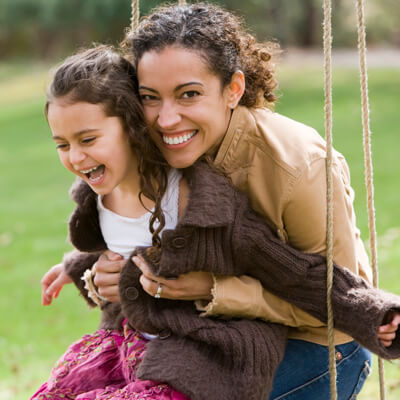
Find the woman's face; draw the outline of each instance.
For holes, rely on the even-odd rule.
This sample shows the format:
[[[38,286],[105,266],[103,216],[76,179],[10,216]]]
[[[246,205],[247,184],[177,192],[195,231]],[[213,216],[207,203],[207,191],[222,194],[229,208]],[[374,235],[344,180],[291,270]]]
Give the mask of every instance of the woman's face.
[[[150,129],[152,138],[160,149],[168,163],[175,168],[184,168],[190,166],[201,156],[217,148],[221,142],[228,128],[232,108],[236,106],[232,100],[232,91],[229,84],[223,89],[219,77],[214,74],[197,52],[177,47],[167,47],[159,51],[149,51],[143,55],[138,64],[138,75],[140,96],[144,109],[145,117]]]

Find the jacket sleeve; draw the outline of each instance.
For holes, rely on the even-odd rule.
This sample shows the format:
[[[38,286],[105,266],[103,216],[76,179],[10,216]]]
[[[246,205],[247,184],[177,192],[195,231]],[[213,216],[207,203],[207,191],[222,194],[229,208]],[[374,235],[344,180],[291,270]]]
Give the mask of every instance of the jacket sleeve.
[[[229,317],[252,319],[258,318],[270,322],[282,324],[291,327],[325,327],[326,325],[316,318],[297,307],[285,301],[264,289],[260,281],[249,276],[243,275],[241,276],[214,276],[214,286],[212,292],[213,298],[211,302],[199,300],[195,302],[197,310],[201,312],[201,317],[210,317],[218,315]]]
[[[246,270],[247,274],[259,280],[266,290],[300,308],[325,323],[327,322],[326,301],[326,265],[325,258],[319,255],[303,253],[283,243],[277,238],[273,234],[261,217],[248,208],[239,213],[235,225],[235,233],[233,234],[232,247],[235,253],[234,258],[240,267]],[[385,323],[389,312],[400,312],[400,297],[372,287],[368,282],[347,269],[335,265],[332,298],[335,328],[351,336],[358,342],[373,352],[384,358],[398,358],[400,354],[400,334],[389,348],[385,348],[378,339],[377,335],[378,327]]]
[[[283,211],[283,218],[288,241],[296,248],[309,253],[326,254],[326,194],[325,159],[318,158],[312,162],[298,179],[294,187]],[[257,297],[247,295],[253,291],[259,293],[257,281],[248,281],[244,277],[223,279],[216,276],[213,301],[206,305],[196,303],[198,310],[205,312],[205,316],[224,314],[234,316],[249,317],[249,311],[252,317],[256,317],[275,322],[277,317],[281,318],[281,323],[294,327],[305,326],[317,326],[317,321],[291,304],[277,301],[275,296],[266,290]],[[338,152],[333,168],[334,200],[334,259],[337,264],[345,266],[355,273],[371,281],[371,271],[365,250],[355,223],[355,215],[353,207],[354,193],[350,185],[350,177],[348,167],[342,156]],[[232,294],[235,294],[235,301],[232,301]]]
[[[91,269],[93,265],[98,259],[101,253],[93,253],[81,252],[77,250],[74,250],[64,255],[63,262],[64,267],[66,272],[73,281],[80,293],[85,299],[89,306],[94,307],[97,305],[88,297],[88,293],[84,286],[85,286],[85,282],[81,279],[86,269]]]

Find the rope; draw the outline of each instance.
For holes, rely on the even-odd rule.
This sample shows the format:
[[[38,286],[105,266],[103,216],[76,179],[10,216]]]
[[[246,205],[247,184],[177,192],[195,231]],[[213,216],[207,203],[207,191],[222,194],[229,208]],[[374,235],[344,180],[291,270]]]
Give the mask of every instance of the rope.
[[[132,0],[132,5],[131,24],[131,30],[134,31],[136,30],[139,24],[139,19],[140,11],[139,4],[139,0]]]
[[[327,202],[327,238],[326,242],[327,250],[327,301],[328,323],[329,370],[330,372],[330,384],[331,400],[336,400],[337,396],[336,377],[337,377],[336,366],[334,336],[333,311],[332,308],[331,297],[333,282],[333,195],[332,172],[332,90],[332,72],[331,74],[332,64],[331,56],[332,50],[332,34],[331,30],[332,20],[332,7],[331,0],[324,0],[324,20],[323,27],[324,61],[324,78],[325,104],[324,108],[325,112],[325,128],[326,148]]]
[[[368,83],[366,53],[366,34],[364,12],[364,0],[356,0],[358,36],[358,43],[360,70],[360,83],[361,93],[362,115],[363,137],[364,157],[365,177],[365,181],[367,192],[367,200],[370,240],[371,263],[373,272],[373,285],[378,288],[377,246],[376,230],[375,221],[374,192],[373,179],[373,170],[371,152],[371,141],[370,120],[369,116],[370,112],[368,93]],[[383,360],[379,357],[379,371],[380,393],[380,399],[385,400],[385,393],[384,370]]]

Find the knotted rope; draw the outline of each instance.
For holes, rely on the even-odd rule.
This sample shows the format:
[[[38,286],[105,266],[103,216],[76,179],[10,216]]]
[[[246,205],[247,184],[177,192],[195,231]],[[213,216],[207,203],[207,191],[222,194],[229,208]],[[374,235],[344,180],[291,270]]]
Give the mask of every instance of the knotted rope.
[[[327,320],[328,332],[329,362],[331,400],[336,400],[337,396],[336,377],[337,379],[336,366],[334,335],[333,310],[332,309],[331,297],[333,282],[333,194],[332,171],[332,155],[333,151],[332,138],[332,41],[332,7],[331,0],[324,0],[323,44],[324,52],[324,83],[325,103],[324,107],[325,119],[326,159],[327,200],[327,237],[326,241],[327,251],[327,304],[328,322]]]
[[[371,262],[373,274],[373,286],[378,287],[377,247],[374,198],[373,171],[371,152],[370,110],[369,106],[367,66],[366,55],[366,34],[364,12],[365,9],[364,0],[356,0],[358,44],[360,71],[360,82],[361,94],[362,116],[363,138],[365,177],[365,182],[367,194],[367,201],[369,228],[370,237],[369,239],[371,258]],[[378,361],[379,365],[380,399],[385,400],[384,364],[380,357]]]
[[[139,0],[132,0],[132,4],[131,23],[131,30],[134,31],[137,29],[139,22],[140,11],[139,4]]]

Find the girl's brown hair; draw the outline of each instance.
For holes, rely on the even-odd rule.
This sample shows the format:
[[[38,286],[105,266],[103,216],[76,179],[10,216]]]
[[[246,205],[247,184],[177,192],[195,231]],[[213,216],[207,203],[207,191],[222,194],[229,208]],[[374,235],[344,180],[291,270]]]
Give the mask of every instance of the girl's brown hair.
[[[177,46],[196,51],[204,58],[211,71],[219,77],[223,87],[230,83],[233,74],[239,70],[243,71],[246,81],[246,90],[240,102],[243,106],[251,107],[273,105],[276,99],[274,93],[277,83],[275,76],[275,68],[271,58],[280,52],[278,43],[273,42],[259,43],[246,29],[242,19],[218,6],[206,3],[198,3],[184,6],[174,5],[161,6],[157,8],[148,16],[143,18],[137,29],[127,34],[123,44],[133,58],[136,67],[144,53],[154,50],[159,51],[168,46]]]
[[[49,107],[54,99],[62,98],[71,103],[84,102],[102,105],[107,116],[111,116],[119,118],[129,139],[132,150],[137,157],[141,188],[140,195],[141,203],[143,195],[152,200],[155,204],[150,223],[150,229],[153,236],[153,246],[159,247],[161,243],[159,233],[166,223],[161,207],[161,200],[167,185],[167,167],[158,148],[154,145],[146,131],[142,108],[138,99],[137,79],[135,69],[130,62],[109,46],[103,45],[82,51],[66,59],[56,70],[48,91],[45,112],[47,118]],[[156,220],[160,224],[155,227]]]

